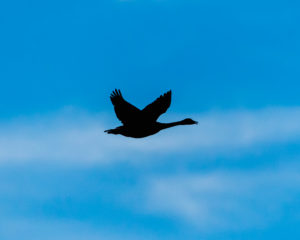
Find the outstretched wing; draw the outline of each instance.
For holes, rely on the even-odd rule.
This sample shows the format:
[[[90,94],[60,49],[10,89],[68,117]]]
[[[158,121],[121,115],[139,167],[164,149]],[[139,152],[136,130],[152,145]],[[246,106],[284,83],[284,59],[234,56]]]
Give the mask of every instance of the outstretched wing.
[[[111,101],[114,106],[114,108],[116,115],[121,122],[125,125],[130,124],[135,122],[140,118],[141,110],[137,108],[131,104],[124,100],[124,99],[120,91],[120,90],[115,89],[112,93],[110,97]]]
[[[159,117],[162,114],[166,112],[169,107],[171,103],[171,90],[166,93],[162,95],[153,102],[145,107],[142,111],[144,118],[150,121],[156,121]]]

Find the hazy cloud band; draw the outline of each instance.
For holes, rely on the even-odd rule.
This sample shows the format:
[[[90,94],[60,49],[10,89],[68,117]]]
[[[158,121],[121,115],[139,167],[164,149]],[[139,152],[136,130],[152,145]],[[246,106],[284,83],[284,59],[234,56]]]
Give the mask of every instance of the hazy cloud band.
[[[200,124],[193,126],[182,126],[162,131],[158,134],[144,139],[131,139],[120,136],[114,136],[108,135],[103,132],[106,128],[111,128],[120,124],[113,118],[108,118],[106,114],[93,114],[71,109],[64,110],[47,116],[36,116],[16,119],[9,122],[0,122],[0,162],[13,162],[42,161],[46,160],[63,162],[92,163],[101,163],[124,159],[124,156],[137,156],[141,157],[146,153],[162,153],[175,154],[179,152],[195,151],[205,154],[223,154],[238,150],[245,150],[258,145],[298,141],[300,137],[300,108],[268,108],[252,111],[243,110],[224,112],[211,112],[192,115]],[[182,116],[171,116],[170,121],[175,121],[182,118]]]

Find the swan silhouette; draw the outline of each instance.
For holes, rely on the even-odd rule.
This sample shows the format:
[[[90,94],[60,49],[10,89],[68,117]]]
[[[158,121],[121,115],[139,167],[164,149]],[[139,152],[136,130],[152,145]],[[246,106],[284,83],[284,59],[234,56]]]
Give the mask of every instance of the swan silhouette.
[[[120,134],[127,137],[137,138],[141,138],[149,136],[155,134],[160,131],[164,129],[180,125],[188,125],[197,124],[197,122],[189,118],[180,121],[168,123],[163,123],[157,122],[158,117],[166,112],[169,107],[171,103],[171,90],[162,95],[153,102],[145,107],[142,111],[126,101],[123,97],[120,90],[115,89],[112,93],[110,97],[112,103],[117,117],[124,125],[118,127],[114,129],[104,130],[109,134]]]

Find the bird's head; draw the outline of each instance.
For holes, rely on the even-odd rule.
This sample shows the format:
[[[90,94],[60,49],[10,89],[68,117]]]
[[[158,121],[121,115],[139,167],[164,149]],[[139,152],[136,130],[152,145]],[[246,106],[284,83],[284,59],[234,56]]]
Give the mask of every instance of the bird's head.
[[[198,124],[198,122],[191,119],[191,118],[187,118],[183,120],[182,123],[182,124],[187,125]]]

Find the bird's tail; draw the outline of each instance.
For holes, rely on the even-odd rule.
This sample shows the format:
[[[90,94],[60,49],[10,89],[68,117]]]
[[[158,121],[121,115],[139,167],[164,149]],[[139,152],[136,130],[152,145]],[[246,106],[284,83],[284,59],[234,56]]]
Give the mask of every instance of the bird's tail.
[[[117,134],[115,130],[116,129],[110,129],[103,131],[107,133],[110,134]]]
[[[109,134],[120,134],[120,128],[118,127],[119,128],[105,130],[104,132],[108,133]]]

